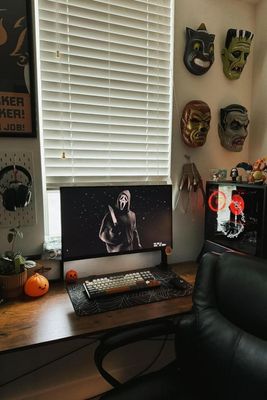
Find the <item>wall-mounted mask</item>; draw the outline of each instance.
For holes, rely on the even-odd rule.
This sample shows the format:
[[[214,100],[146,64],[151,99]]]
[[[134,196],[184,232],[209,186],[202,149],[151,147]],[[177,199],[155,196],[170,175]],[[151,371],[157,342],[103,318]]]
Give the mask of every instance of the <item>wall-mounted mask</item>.
[[[208,33],[204,24],[201,24],[197,30],[194,30],[188,27],[186,29],[186,45],[184,55],[184,63],[187,69],[192,73],[196,75],[201,75],[207,72],[210,68],[214,61],[214,43],[215,35]]]
[[[228,79],[234,80],[239,78],[243,70],[246,63],[247,58],[250,52],[250,48],[252,40],[254,35],[250,32],[246,30],[229,29],[226,37],[225,44],[225,48],[223,48],[222,53],[223,70],[225,75]]]
[[[181,132],[183,140],[188,146],[193,147],[199,147],[205,145],[207,135],[210,127],[211,113],[208,104],[202,101],[194,100],[186,104],[183,111],[181,119]]]
[[[244,106],[236,104],[232,104],[220,110],[220,122],[218,127],[218,131],[220,139],[221,145],[226,149],[230,151],[239,152],[242,150],[244,142],[248,134],[247,128],[249,123],[248,115],[247,110]]]

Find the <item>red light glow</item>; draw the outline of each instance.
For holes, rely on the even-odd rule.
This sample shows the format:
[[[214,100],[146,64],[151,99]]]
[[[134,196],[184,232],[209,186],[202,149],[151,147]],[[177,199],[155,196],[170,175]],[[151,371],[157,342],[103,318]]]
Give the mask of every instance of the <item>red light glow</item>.
[[[209,196],[208,203],[209,207],[212,211],[217,212],[225,208],[226,204],[226,196],[224,192],[217,190],[216,190]]]
[[[239,195],[238,194],[234,194],[232,197],[232,200],[229,207],[230,207],[231,212],[235,215],[239,215],[243,212],[244,208],[244,202],[243,198]]]

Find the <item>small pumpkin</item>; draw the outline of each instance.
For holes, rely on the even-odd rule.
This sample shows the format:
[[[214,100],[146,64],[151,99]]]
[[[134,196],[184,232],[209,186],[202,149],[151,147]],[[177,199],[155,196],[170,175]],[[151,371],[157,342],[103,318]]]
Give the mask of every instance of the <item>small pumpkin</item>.
[[[65,276],[67,284],[68,283],[73,283],[77,282],[78,278],[78,274],[76,270],[71,269],[66,272],[66,276]]]
[[[172,247],[170,246],[166,246],[165,249],[165,254],[168,256],[172,254]]]
[[[26,295],[33,297],[38,297],[44,295],[49,289],[49,282],[47,278],[40,274],[36,273],[35,274],[28,278],[24,286],[24,291]]]

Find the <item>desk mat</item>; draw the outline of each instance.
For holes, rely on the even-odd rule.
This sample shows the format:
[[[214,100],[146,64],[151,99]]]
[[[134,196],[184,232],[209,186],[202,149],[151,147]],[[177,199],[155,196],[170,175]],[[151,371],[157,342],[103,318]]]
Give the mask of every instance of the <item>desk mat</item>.
[[[184,296],[191,295],[193,290],[192,284],[187,283],[186,289],[179,289],[170,287],[169,280],[172,278],[177,276],[174,272],[168,269],[163,270],[156,267],[151,269],[155,278],[161,281],[161,285],[155,288],[118,294],[111,295],[95,299],[89,299],[83,287],[82,282],[68,284],[66,288],[76,314],[79,316],[85,316],[120,309],[126,308],[138,305],[151,303]]]

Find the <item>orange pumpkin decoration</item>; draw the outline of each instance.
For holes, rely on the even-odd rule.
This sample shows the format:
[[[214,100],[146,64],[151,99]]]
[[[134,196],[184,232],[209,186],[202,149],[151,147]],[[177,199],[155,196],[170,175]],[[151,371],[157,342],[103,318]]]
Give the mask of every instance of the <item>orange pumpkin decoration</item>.
[[[78,279],[78,274],[76,270],[71,269],[66,272],[66,276],[65,276],[67,284],[68,283],[75,283]]]
[[[29,296],[34,297],[38,297],[44,295],[49,289],[49,282],[46,277],[40,274],[36,273],[35,274],[28,278],[24,286],[24,292]]]
[[[166,246],[165,248],[165,252],[167,256],[171,255],[172,254],[172,250],[171,246]]]

